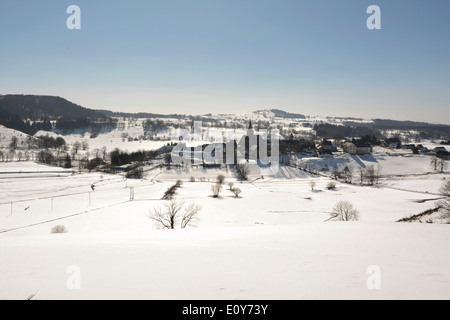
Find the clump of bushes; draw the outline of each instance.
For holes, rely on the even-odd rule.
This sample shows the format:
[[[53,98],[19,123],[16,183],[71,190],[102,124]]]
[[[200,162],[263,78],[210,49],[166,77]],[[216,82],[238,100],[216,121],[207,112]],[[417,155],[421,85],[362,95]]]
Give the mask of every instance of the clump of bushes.
[[[335,190],[336,188],[336,183],[332,182],[329,182],[326,187],[327,190]]]
[[[58,234],[67,233],[68,231],[68,229],[63,225],[58,225],[54,226],[51,230],[51,234]]]
[[[177,180],[175,184],[168,188],[165,192],[162,198],[162,200],[168,200],[173,199],[174,195],[176,194],[176,190],[181,187],[182,183],[182,181],[181,180]]]
[[[126,172],[126,178],[129,179],[142,179],[144,175],[144,171],[142,167],[140,166],[138,166]]]

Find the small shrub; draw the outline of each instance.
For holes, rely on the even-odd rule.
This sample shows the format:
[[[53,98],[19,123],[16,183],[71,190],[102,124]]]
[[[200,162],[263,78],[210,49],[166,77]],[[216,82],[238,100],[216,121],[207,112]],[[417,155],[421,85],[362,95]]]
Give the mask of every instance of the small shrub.
[[[230,192],[233,188],[234,187],[234,183],[230,182],[229,184],[228,182],[228,184]]]
[[[326,187],[327,190],[335,190],[336,187],[336,183],[332,182],[329,182]]]
[[[430,209],[429,209],[425,211],[418,214],[409,216],[410,217],[403,218],[397,221],[398,222],[410,222],[408,223],[415,222],[421,222],[421,219],[428,216],[432,215],[432,214],[437,212],[441,209],[438,207]]]
[[[68,232],[68,229],[63,225],[58,225],[54,226],[51,230],[52,235],[53,234],[57,234],[66,233]]]
[[[225,176],[223,175],[218,175],[216,179],[217,183],[222,184],[225,182]]]
[[[215,184],[211,186],[211,189],[213,193],[213,197],[216,198],[218,198],[222,190],[222,185],[218,183],[215,183]]]
[[[195,182],[196,181],[195,177],[191,176],[193,177],[190,177],[189,181],[191,182]]]
[[[231,192],[233,192],[236,198],[239,197],[239,196],[241,193],[242,192],[241,189],[237,188],[233,188],[232,190],[231,188]]]

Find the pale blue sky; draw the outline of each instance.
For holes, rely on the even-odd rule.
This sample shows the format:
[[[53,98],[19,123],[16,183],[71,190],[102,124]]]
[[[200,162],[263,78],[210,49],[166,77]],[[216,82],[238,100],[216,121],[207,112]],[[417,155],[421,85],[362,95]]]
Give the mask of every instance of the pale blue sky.
[[[87,107],[136,112],[183,113],[193,114],[239,112],[267,108],[278,108],[297,113],[429,121],[450,124],[450,1],[446,0],[226,0],[39,0],[0,0],[0,93],[48,94],[61,96]],[[67,7],[73,3],[81,8],[82,29],[71,31],[66,28]],[[367,7],[373,4],[381,6],[382,30],[367,30]]]

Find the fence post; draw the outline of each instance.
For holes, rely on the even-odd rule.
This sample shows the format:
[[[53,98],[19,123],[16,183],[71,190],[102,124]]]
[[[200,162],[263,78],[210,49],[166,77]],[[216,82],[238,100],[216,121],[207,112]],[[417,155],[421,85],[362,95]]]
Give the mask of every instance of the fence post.
[[[134,199],[134,187],[130,187],[130,201],[133,201]]]

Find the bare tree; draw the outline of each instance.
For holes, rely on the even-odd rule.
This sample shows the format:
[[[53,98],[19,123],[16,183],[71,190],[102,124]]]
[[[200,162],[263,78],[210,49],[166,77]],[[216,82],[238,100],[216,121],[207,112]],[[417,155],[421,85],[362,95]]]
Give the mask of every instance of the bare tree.
[[[447,166],[447,161],[445,159],[441,158],[440,160],[439,158],[438,165],[439,171],[442,173],[446,170]]]
[[[359,167],[358,170],[360,178],[360,184],[363,184],[364,182],[364,181],[366,174],[366,169],[363,167]]]
[[[352,181],[353,173],[353,169],[350,167],[346,166],[343,170],[342,174],[344,179],[345,183],[350,183],[351,185]]]
[[[333,167],[332,172],[333,177],[336,181],[337,180],[341,177],[341,172],[340,172],[338,167]]]
[[[18,145],[18,138],[15,136],[14,135],[11,139],[11,141],[9,145],[11,151],[13,151],[17,149]]]
[[[225,176],[221,174],[219,175],[218,175],[216,179],[217,183],[222,184],[225,182]]]
[[[335,206],[330,214],[331,217],[326,221],[330,220],[335,221],[358,221],[359,219],[359,211],[349,202],[344,200],[340,200]]]
[[[375,170],[373,166],[369,166],[366,170],[366,174],[365,176],[369,185],[374,185],[376,179],[375,176]]]
[[[75,142],[74,143],[72,147],[72,153],[73,159],[77,153],[78,155],[78,153],[81,148],[81,143],[77,141]]]
[[[165,155],[164,153],[164,163],[166,166],[170,166],[171,162],[172,162],[172,158],[170,153],[166,153]]]
[[[181,218],[181,228],[183,229],[187,227],[188,226],[195,226],[195,224],[198,220],[197,216],[201,209],[201,206],[197,205],[193,203],[189,203],[191,204],[187,205]]]
[[[434,167],[435,172],[436,171],[438,167],[439,159],[437,156],[434,156],[431,160],[430,164],[433,169]]]
[[[250,173],[250,169],[248,163],[244,162],[243,163],[239,163],[236,165],[236,169],[239,176],[241,180],[248,180],[248,176]]]
[[[101,154],[101,150],[99,149],[94,149],[91,154],[92,154],[94,158],[100,158]]]
[[[444,217],[450,218],[450,180],[449,180],[445,182],[444,182],[439,191],[443,195],[443,199],[439,200],[437,204],[439,208],[440,207],[444,213]]]
[[[450,180],[449,180],[445,182],[444,182],[442,186],[440,188],[440,190],[439,190],[442,195],[448,198],[450,198]]]
[[[186,206],[184,201],[179,201],[174,199],[169,203],[161,207],[157,207],[153,208],[150,212],[148,216],[150,219],[155,221],[158,228],[167,229],[175,229],[178,224],[184,229],[188,226],[194,226],[197,220],[197,215],[200,211],[201,207],[192,203]]]
[[[314,191],[315,185],[316,187],[316,182],[312,181],[310,183],[311,191]]]
[[[379,182],[380,177],[381,179],[381,174],[383,167],[379,164],[378,163],[377,168],[375,174],[375,181],[378,185]]]
[[[220,183],[216,183],[211,186],[212,193],[213,191],[213,196],[214,198],[218,198],[222,190],[222,185]]]
[[[88,142],[84,140],[81,145],[83,151],[85,151],[89,150],[89,146]]]
[[[107,153],[107,149],[105,146],[101,148],[102,159],[105,160],[106,160]]]

